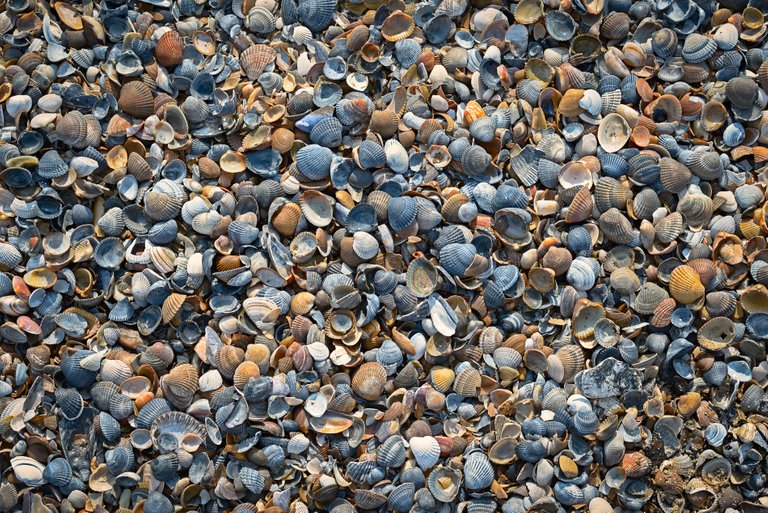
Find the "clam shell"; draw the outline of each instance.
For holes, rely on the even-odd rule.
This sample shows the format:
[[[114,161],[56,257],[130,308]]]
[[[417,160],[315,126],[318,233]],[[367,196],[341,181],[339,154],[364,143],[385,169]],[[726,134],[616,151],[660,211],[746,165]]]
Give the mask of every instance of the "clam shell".
[[[140,81],[132,81],[122,86],[118,103],[119,108],[123,111],[137,118],[145,118],[151,116],[154,112],[154,99],[151,89],[144,83]]]

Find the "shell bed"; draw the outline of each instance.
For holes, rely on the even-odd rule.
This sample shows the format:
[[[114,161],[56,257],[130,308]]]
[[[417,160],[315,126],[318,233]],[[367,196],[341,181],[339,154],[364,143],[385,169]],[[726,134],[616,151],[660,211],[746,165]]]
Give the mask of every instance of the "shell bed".
[[[0,513],[768,513],[768,265],[766,181],[768,154],[767,0],[430,0],[3,0],[0,11]]]

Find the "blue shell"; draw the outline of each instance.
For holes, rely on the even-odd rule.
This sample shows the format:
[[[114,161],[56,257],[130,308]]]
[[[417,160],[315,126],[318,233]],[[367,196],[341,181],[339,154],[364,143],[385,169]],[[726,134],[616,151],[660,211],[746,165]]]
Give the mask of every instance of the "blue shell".
[[[322,119],[316,124],[315,124],[310,132],[310,138],[312,142],[329,148],[335,148],[342,144],[342,124],[336,117],[327,117]]]
[[[546,456],[547,451],[543,444],[539,441],[522,440],[518,445],[515,450],[517,456],[522,460],[526,462],[533,463],[537,462]]]
[[[383,147],[377,143],[369,140],[364,140],[358,148],[358,163],[362,169],[376,169],[384,167],[386,164],[386,154]]]
[[[336,0],[300,0],[298,7],[298,18],[305,26],[314,32],[320,32],[324,30],[331,24],[336,8],[337,4]]]
[[[333,152],[328,148],[315,144],[310,144],[298,150],[296,154],[295,161],[299,171],[310,180],[321,180],[329,176],[331,163],[333,156]]]
[[[471,244],[459,244],[453,243],[445,246],[439,252],[440,263],[447,273],[453,276],[457,276],[462,277],[467,269],[471,264],[477,252],[476,248]]]
[[[414,198],[404,196],[391,198],[388,202],[387,214],[390,227],[395,231],[403,230],[410,226],[415,221],[417,214],[417,205]]]
[[[259,176],[267,178],[272,177],[278,174],[279,167],[282,162],[282,157],[278,151],[271,148],[261,150],[257,150],[249,153],[246,159],[246,165],[247,169]]]
[[[144,504],[144,509],[145,513],[174,513],[174,507],[171,501],[160,492],[150,491],[148,496]]]
[[[62,360],[61,369],[68,384],[76,388],[85,388],[91,385],[96,379],[97,373],[86,369],[80,366],[81,360],[96,353],[89,350],[80,350],[70,354],[65,354]]]
[[[126,472],[133,470],[135,466],[135,460],[132,448],[128,446],[120,446],[114,449],[108,450],[105,453],[105,460],[108,470],[114,477]]]
[[[70,482],[73,476],[72,469],[69,463],[65,458],[60,457],[52,460],[48,463],[43,471],[43,476],[47,482],[57,487],[65,486]]]
[[[173,410],[167,400],[163,398],[154,398],[144,405],[136,417],[136,428],[141,429],[150,429],[155,419],[162,414]]]

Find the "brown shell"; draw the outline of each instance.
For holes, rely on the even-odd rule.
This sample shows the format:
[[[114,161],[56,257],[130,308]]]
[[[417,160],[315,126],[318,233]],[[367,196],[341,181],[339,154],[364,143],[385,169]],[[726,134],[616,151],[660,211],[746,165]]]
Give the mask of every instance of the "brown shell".
[[[282,235],[289,237],[294,235],[299,221],[301,217],[301,209],[299,205],[295,203],[286,203],[277,210],[272,218],[272,223],[276,230]]]
[[[594,202],[590,190],[586,187],[582,187],[574,196],[565,214],[565,221],[568,223],[577,223],[582,222],[588,219],[592,216],[592,211],[594,207]]]
[[[383,366],[376,362],[367,362],[360,366],[353,376],[351,385],[355,393],[364,399],[372,401],[378,400],[383,392],[387,377],[387,373]]]
[[[241,52],[240,57],[240,63],[249,80],[256,80],[261,74],[266,66],[274,61],[277,55],[276,51],[270,46],[262,44],[254,44]]]
[[[150,87],[141,81],[133,81],[124,85],[121,89],[118,105],[121,110],[137,118],[146,118],[150,116],[154,113],[154,99]]]
[[[141,182],[151,180],[153,175],[151,167],[143,157],[137,153],[133,152],[128,157],[127,170],[129,174],[135,176],[137,180]]]
[[[155,53],[157,61],[164,66],[169,67],[179,65],[183,60],[183,52],[185,44],[183,39],[179,33],[172,29],[161,36],[157,43]]]
[[[369,127],[370,131],[380,135],[385,139],[390,137],[397,132],[399,121],[399,117],[394,110],[388,109],[374,111],[371,115]]]
[[[570,267],[572,262],[572,255],[568,249],[559,247],[550,247],[546,254],[542,257],[542,265],[553,270],[556,276],[560,276],[566,273]]]
[[[272,148],[283,154],[289,151],[295,141],[295,136],[294,132],[286,128],[280,127],[273,132],[271,136],[271,142]]]
[[[230,345],[223,345],[217,352],[215,356],[216,362],[216,366],[222,376],[228,379],[233,379],[236,370],[245,359],[245,353],[241,348]]]
[[[347,34],[346,43],[346,48],[351,52],[358,52],[368,40],[370,33],[369,28],[364,25],[358,25]]]
[[[250,378],[256,378],[261,375],[259,367],[257,363],[250,361],[243,361],[235,370],[233,377],[233,383],[238,389],[242,390],[248,382]]]
[[[199,387],[198,381],[199,377],[197,368],[193,365],[189,364],[181,364],[173,367],[167,375],[163,379],[163,384],[175,395],[182,397],[189,397],[196,393]]]
[[[164,301],[162,307],[162,317],[163,323],[168,323],[174,318],[181,308],[182,305],[187,298],[187,296],[179,293],[171,293]]]
[[[689,392],[677,398],[677,410],[679,414],[685,417],[693,415],[701,405],[702,399],[700,394],[696,392]]]
[[[384,21],[381,27],[381,35],[388,41],[393,42],[408,38],[415,31],[415,24],[412,17],[400,11],[396,11],[388,16]]]
[[[635,452],[629,452],[624,455],[621,466],[629,478],[638,478],[647,475],[651,471],[653,464],[651,460],[642,452],[637,451]]]
[[[677,307],[676,301],[672,298],[667,298],[660,302],[653,312],[653,316],[650,321],[650,324],[655,327],[659,328],[668,326],[671,322],[671,318],[672,314]]]

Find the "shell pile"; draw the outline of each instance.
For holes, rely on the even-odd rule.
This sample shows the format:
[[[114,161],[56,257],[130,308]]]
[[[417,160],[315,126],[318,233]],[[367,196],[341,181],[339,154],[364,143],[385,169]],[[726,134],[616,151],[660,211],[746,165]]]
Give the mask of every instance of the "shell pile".
[[[85,1],[4,0],[0,20],[0,513],[290,513],[375,511],[425,513],[767,512],[768,449],[768,204],[765,200],[768,154],[768,3],[756,0],[522,0],[513,3],[478,0],[115,0]]]

